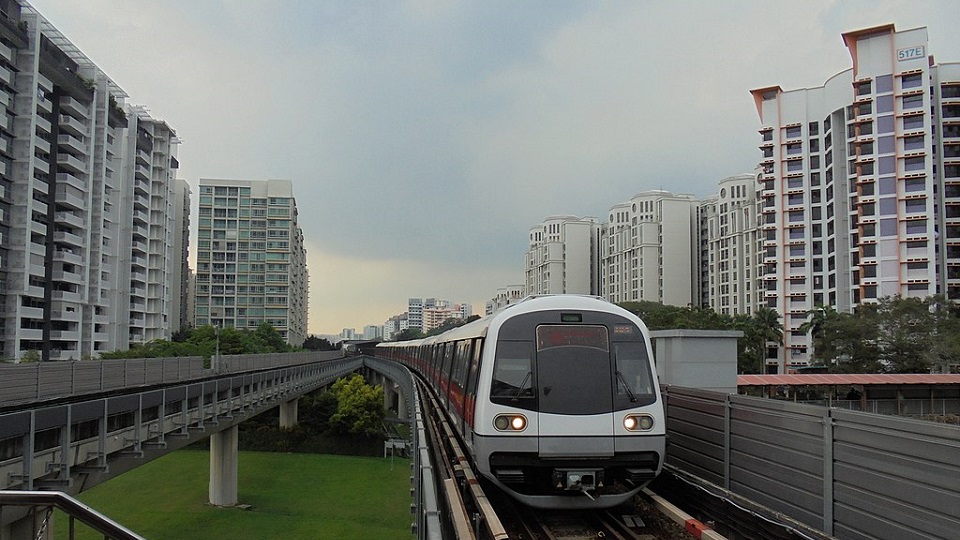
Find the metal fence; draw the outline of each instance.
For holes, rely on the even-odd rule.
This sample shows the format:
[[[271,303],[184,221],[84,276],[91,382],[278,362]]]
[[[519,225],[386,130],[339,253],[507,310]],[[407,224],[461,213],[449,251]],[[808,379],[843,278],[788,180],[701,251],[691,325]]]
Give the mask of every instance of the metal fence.
[[[181,382],[201,377],[205,372],[202,356],[174,358],[134,359],[91,361],[49,362],[22,364],[0,364],[0,407],[114,390],[122,388]]]
[[[364,366],[386,376],[398,385],[402,394],[406,397],[407,415],[411,420],[411,493],[415,518],[412,529],[417,538],[423,540],[439,540],[442,536],[442,531],[439,501],[433,467],[430,457],[429,441],[427,440],[425,422],[416,385],[412,374],[406,367],[396,363],[363,356]]]
[[[936,398],[932,399],[877,399],[861,401],[862,400],[841,400],[797,401],[800,403],[873,413],[877,414],[920,417],[954,415],[957,419],[951,423],[960,422],[960,399],[954,398]]]
[[[956,539],[960,523],[960,427],[840,409],[676,387],[667,387],[667,463],[802,523],[845,540],[889,539]]]
[[[131,388],[186,382],[216,375],[238,373],[300,365],[313,362],[331,360],[343,357],[341,351],[329,351],[220,356],[216,370],[205,369],[203,357],[188,357],[28,363],[24,364],[0,364],[0,407],[5,407]]]

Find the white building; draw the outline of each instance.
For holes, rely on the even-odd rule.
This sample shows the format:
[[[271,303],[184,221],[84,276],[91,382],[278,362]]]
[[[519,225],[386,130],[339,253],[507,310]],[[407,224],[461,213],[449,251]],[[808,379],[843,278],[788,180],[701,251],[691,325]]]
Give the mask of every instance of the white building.
[[[130,336],[169,338],[176,309],[170,281],[186,260],[173,252],[171,231],[183,227],[174,223],[180,203],[171,196],[177,142],[172,128],[125,105],[127,94],[27,2],[4,1],[4,24],[0,26],[0,107],[6,113],[0,123],[0,310],[2,333],[0,357],[20,358],[28,351],[37,351],[43,360],[78,360],[129,346]],[[127,144],[142,125],[155,145],[143,153],[127,152]]]
[[[121,145],[122,156],[120,230],[117,242],[120,249],[116,273],[119,282],[130,285],[116,289],[115,305],[127,307],[115,310],[116,328],[123,330],[115,337],[120,349],[127,349],[134,343],[142,344],[157,339],[169,339],[173,331],[180,329],[181,307],[184,303],[180,294],[187,262],[186,255],[188,247],[184,232],[189,225],[189,196],[175,178],[179,165],[175,155],[179,142],[174,131],[164,122],[153,119],[142,107],[130,107],[127,129]]]
[[[699,269],[696,265],[698,248],[695,238],[698,228],[697,203],[690,195],[677,195],[661,190],[651,190],[635,195],[630,201],[614,205],[609,212],[608,221],[600,227],[600,294],[612,302],[649,301],[678,306],[686,306],[698,301]]]
[[[703,271],[700,285],[701,297],[700,305],[722,314],[734,316],[742,314],[750,315],[755,311],[764,297],[758,272],[761,268],[757,192],[759,184],[757,174],[742,174],[723,179],[719,185],[719,194],[700,203],[700,267]]]
[[[582,218],[574,216],[551,216],[538,225],[531,228],[529,232],[529,247],[525,260],[526,294],[597,294],[597,275],[596,240],[599,227],[595,218]]]
[[[494,298],[486,302],[485,309],[485,315],[489,315],[509,305],[517,302],[526,296],[526,291],[524,285],[512,285],[504,287],[497,288],[496,294]]]
[[[924,297],[938,293],[960,299],[960,65],[933,63],[925,27],[897,32],[892,24],[842,34],[854,66],[832,77],[821,87],[785,91],[778,86],[752,90],[761,122],[761,227],[764,245],[763,276],[765,304],[782,314],[785,333],[781,357],[768,359],[767,371],[783,372],[810,360],[810,337],[799,330],[812,308],[823,304],[848,313],[857,305],[891,296]]]
[[[423,328],[423,312],[424,304],[422,298],[408,298],[407,322],[408,328]]]
[[[259,181],[200,179],[196,287],[196,324],[254,330],[262,323],[269,323],[292,345],[301,345],[306,337],[307,321],[308,276],[303,235],[297,220],[298,213],[291,182],[286,180]]]

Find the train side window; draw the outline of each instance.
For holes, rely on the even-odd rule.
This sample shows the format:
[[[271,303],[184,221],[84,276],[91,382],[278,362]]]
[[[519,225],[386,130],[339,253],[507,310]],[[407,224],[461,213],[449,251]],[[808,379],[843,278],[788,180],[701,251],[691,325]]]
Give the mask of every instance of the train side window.
[[[431,369],[435,372],[439,371],[440,365],[440,346],[436,345],[430,345],[430,361]]]
[[[454,383],[458,386],[462,388],[469,358],[468,359],[469,347],[469,341],[463,340],[456,343],[456,349],[451,377]]]
[[[527,341],[500,341],[497,346],[490,397],[493,402],[517,406],[516,402],[520,400],[529,400],[535,398],[533,375],[532,352],[532,343]]]
[[[647,350],[644,342],[615,342],[616,392],[616,400],[619,408],[631,407],[653,403],[656,398]]]
[[[481,354],[483,341],[480,339],[475,339],[472,343],[471,354],[467,385],[467,393],[472,395],[476,393]]]
[[[443,371],[443,375],[449,378],[451,374],[451,366],[453,362],[455,343],[450,342],[440,346],[442,352],[443,364],[442,369]]]

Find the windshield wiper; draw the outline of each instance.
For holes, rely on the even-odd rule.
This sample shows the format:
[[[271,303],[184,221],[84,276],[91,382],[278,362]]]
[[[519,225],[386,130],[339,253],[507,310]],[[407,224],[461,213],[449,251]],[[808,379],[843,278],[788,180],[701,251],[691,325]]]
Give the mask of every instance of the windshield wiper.
[[[521,394],[525,388],[524,388],[527,382],[532,376],[532,371],[528,371],[525,377],[517,389],[515,394],[512,399],[514,402],[518,401]]]
[[[636,396],[630,388],[624,376],[621,371],[617,370],[616,373],[617,378],[620,383],[623,384],[624,388],[629,396],[630,402],[637,402],[638,400]]]

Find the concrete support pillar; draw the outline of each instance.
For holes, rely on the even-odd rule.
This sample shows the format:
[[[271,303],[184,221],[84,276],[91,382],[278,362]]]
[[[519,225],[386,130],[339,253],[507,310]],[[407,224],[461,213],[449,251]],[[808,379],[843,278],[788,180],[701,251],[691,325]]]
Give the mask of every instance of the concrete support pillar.
[[[210,466],[209,503],[218,506],[232,506],[237,504],[238,500],[238,426],[233,426],[210,436]]]
[[[298,424],[298,399],[294,399],[279,405],[280,419],[280,429],[290,429],[294,427]]]
[[[384,408],[388,410],[392,410],[395,400],[396,391],[392,382],[387,380],[383,381]]]
[[[406,399],[406,397],[403,392],[398,391],[397,406],[397,415],[400,420],[409,420]]]

